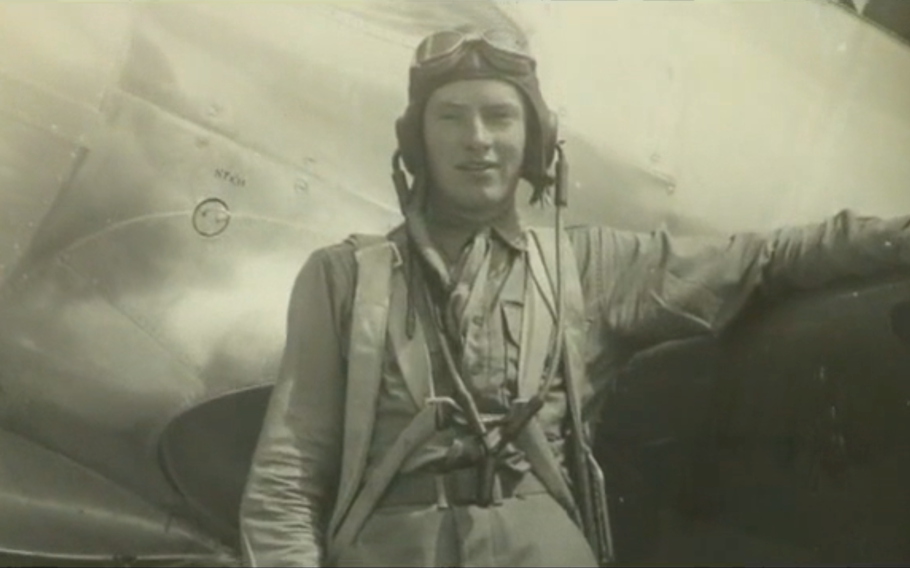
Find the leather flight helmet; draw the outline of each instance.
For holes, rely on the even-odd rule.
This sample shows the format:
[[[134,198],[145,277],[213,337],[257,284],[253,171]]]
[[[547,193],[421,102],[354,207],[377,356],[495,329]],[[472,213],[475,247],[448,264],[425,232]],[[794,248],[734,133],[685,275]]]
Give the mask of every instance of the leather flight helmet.
[[[558,125],[557,115],[549,110],[542,96],[536,72],[536,61],[528,49],[526,41],[522,35],[506,28],[478,32],[474,27],[461,27],[435,33],[425,38],[416,49],[409,73],[409,100],[405,113],[396,121],[396,132],[399,149],[404,166],[411,175],[416,175],[425,168],[423,129],[423,113],[429,97],[437,88],[454,81],[474,79],[496,79],[506,81],[517,88],[526,102],[528,134],[521,174],[534,188],[532,202],[539,200],[553,180],[548,171],[555,157]]]

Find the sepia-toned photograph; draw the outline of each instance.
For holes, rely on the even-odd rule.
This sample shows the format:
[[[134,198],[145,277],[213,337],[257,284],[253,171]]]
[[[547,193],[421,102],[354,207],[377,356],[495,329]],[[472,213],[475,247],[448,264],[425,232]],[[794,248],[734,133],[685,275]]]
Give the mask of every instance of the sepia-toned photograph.
[[[498,0],[70,1],[0,1],[0,566],[260,567],[904,566],[910,564],[910,0]]]

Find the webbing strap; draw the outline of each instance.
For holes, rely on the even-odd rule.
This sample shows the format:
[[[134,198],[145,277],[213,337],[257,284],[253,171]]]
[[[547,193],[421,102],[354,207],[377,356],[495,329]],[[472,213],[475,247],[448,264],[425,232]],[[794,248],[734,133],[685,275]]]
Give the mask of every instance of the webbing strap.
[[[364,524],[406,459],[417,449],[427,442],[436,430],[436,415],[434,405],[425,405],[399,435],[379,462],[376,467],[371,469],[365,480],[362,488],[357,495],[333,539],[329,541],[327,548],[328,565],[332,565],[338,553],[345,550],[352,545]]]
[[[562,234],[562,282],[564,298],[565,322],[564,354],[565,358],[565,381],[574,381],[566,390],[574,395],[573,406],[579,409],[583,408],[582,401],[588,394],[587,387],[584,383],[585,371],[584,349],[587,329],[584,297],[573,247],[567,235]],[[555,241],[555,231],[550,228],[534,228],[532,232],[543,259],[547,277],[554,290],[556,264]]]
[[[519,399],[526,400],[538,393],[541,387],[547,358],[551,353],[554,320],[547,306],[546,293],[540,286],[549,287],[541,258],[542,251],[536,244],[537,239],[531,238],[528,241],[528,260],[529,268],[526,283],[521,332],[518,373],[519,377],[518,392]]]
[[[576,494],[581,527],[600,563],[606,565],[614,560],[612,533],[602,472],[594,457],[590,447],[590,433],[583,415],[583,401],[590,397],[590,384],[584,380],[586,376],[584,348],[586,337],[585,307],[582,288],[571,246],[566,235],[559,235],[563,240],[563,261],[560,267],[565,297],[566,322],[564,343],[565,355],[564,379],[572,431],[568,444],[570,462],[575,473]],[[543,246],[554,239],[541,238],[537,241]],[[549,265],[555,268],[555,262]]]
[[[516,446],[524,453],[532,470],[537,476],[551,495],[566,511],[576,523],[580,522],[578,510],[565,476],[554,454],[537,417],[532,417],[515,441]]]
[[[359,278],[353,307],[345,420],[344,453],[338,497],[329,525],[327,553],[332,558],[352,543],[385,490],[408,457],[431,437],[436,428],[436,407],[425,405],[398,437],[377,465],[364,479],[367,455],[376,416],[376,405],[381,381],[393,287],[394,245],[383,239],[361,239],[356,254]],[[526,280],[519,367],[519,398],[527,399],[540,389],[553,329],[554,281],[548,271],[555,269],[555,235],[551,229],[535,229],[529,254],[529,278],[533,278],[537,289]],[[525,453],[532,468],[553,496],[577,520],[579,513],[566,480],[538,420],[533,417],[515,442]],[[571,244],[564,246],[563,273],[567,330],[566,346],[566,382],[585,376],[581,349],[584,344],[584,302]],[[415,361],[403,366],[412,381],[428,370],[427,361],[414,358],[419,353],[403,344],[401,333],[392,333],[396,356]],[[567,386],[571,408],[577,412],[580,406],[578,385]],[[415,345],[433,333],[426,329]],[[412,394],[417,395],[423,389],[412,386]]]
[[[551,228],[533,228],[528,242],[530,271],[537,289],[529,286],[527,291],[523,324],[520,368],[521,378],[520,397],[531,396],[540,388],[550,348],[554,327],[555,281],[551,272],[556,265],[555,242],[555,233]],[[534,417],[529,422],[516,441],[516,445],[524,452],[532,468],[553,496],[566,510],[575,521],[580,523],[579,511],[566,480],[564,473],[549,444],[538,418]],[[562,279],[565,298],[567,344],[584,338],[583,331],[569,339],[570,330],[579,323],[579,315],[583,316],[584,300],[571,243],[563,242],[563,271]],[[570,357],[567,348],[563,353],[565,364],[564,382],[574,375],[565,368],[579,364],[578,360]],[[577,389],[567,388],[567,395],[571,396]]]
[[[384,360],[393,262],[395,258],[394,244],[385,241],[379,244],[359,248],[355,253],[358,265],[358,282],[353,306],[351,336],[348,363],[341,477],[336,505],[329,523],[328,535],[334,535],[353,500],[364,471],[376,415],[376,408]]]
[[[401,373],[402,379],[409,391],[417,408],[421,408],[433,391],[432,384],[432,362],[428,346],[428,334],[422,321],[415,322],[413,336],[409,338],[406,330],[409,295],[413,297],[407,287],[405,274],[397,269],[392,276],[392,292],[388,325],[388,332],[394,355]]]

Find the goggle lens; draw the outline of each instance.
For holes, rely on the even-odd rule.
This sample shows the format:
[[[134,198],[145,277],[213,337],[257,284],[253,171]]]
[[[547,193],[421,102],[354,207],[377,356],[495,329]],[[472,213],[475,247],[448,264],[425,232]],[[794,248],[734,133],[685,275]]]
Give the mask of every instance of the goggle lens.
[[[469,44],[478,44],[493,63],[513,71],[526,72],[533,70],[535,61],[528,48],[527,42],[519,35],[507,29],[491,29],[479,33],[454,30],[447,30],[436,33],[423,40],[416,50],[412,64],[417,67],[430,66],[459,54]]]

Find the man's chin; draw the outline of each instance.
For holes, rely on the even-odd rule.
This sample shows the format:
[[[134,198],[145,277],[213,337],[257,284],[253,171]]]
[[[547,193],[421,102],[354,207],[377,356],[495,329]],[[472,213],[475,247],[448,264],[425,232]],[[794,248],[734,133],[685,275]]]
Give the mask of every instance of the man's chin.
[[[465,200],[467,206],[470,201],[470,208],[475,209],[500,208],[505,203],[510,200],[510,193],[498,184],[490,184],[481,186],[474,186],[466,189],[464,195],[471,197]]]
[[[510,195],[498,191],[496,194],[487,194],[469,204],[465,204],[463,212],[478,220],[487,220],[494,219],[499,217],[509,210],[515,207],[515,202]]]
[[[510,207],[514,207],[515,188],[511,191],[498,182],[482,183],[463,183],[451,189],[455,191],[448,191],[449,198],[438,204],[450,212],[476,218],[494,217]]]

